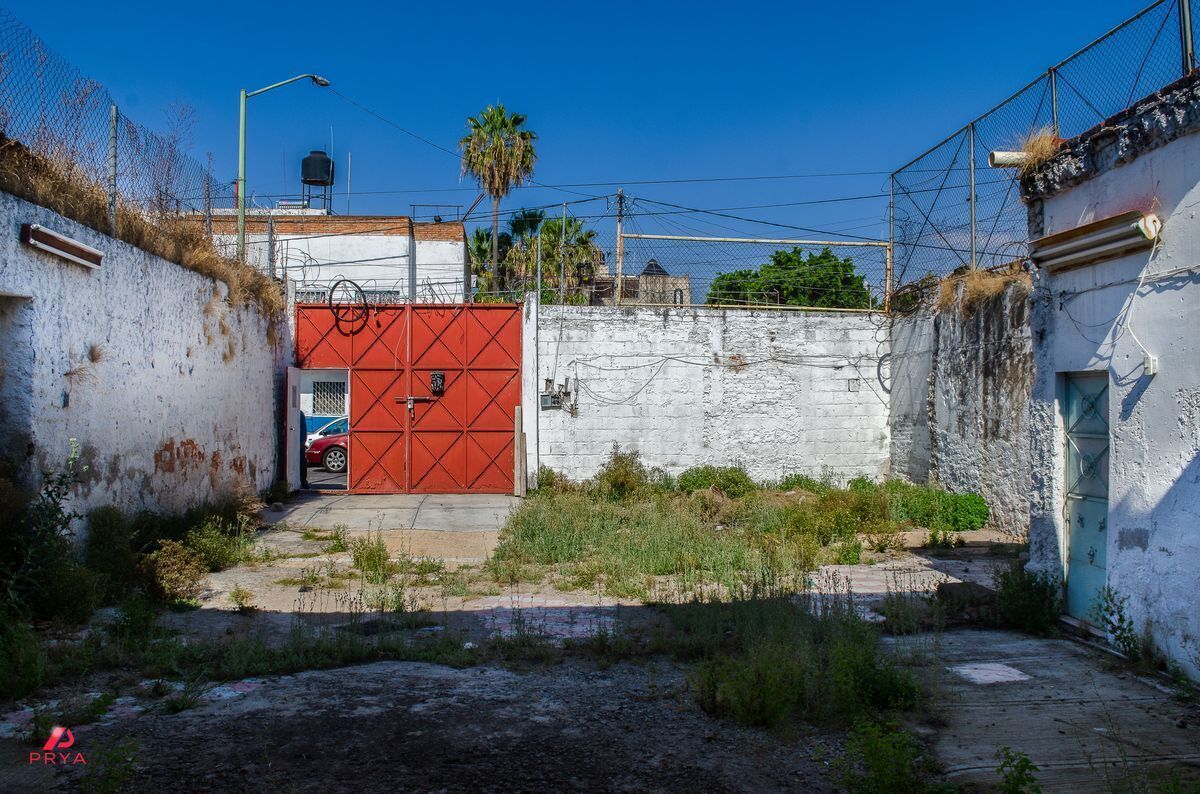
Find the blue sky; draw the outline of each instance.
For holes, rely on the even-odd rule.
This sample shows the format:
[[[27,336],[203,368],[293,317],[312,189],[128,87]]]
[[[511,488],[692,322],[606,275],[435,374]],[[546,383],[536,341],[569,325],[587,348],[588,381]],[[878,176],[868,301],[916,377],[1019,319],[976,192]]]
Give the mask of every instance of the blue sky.
[[[446,148],[454,148],[467,116],[495,101],[526,114],[540,141],[536,179],[544,184],[826,173],[891,171],[1024,84],[1035,75],[1143,7],[1143,2],[1013,0],[1003,5],[962,2],[757,3],[753,2],[469,3],[143,3],[110,4],[9,0],[7,7],[85,73],[106,85],[128,116],[158,128],[172,102],[195,108],[192,150],[200,159],[212,151],[218,177],[232,180],[235,170],[238,89],[256,88],[301,72],[321,72],[345,95]],[[257,195],[297,192],[299,160],[309,149],[332,147],[340,172],[335,210],[344,211],[347,152],[353,153],[353,212],[408,214],[410,202],[469,204],[476,194],[452,157],[404,135],[327,92],[302,82],[250,101],[249,189]],[[731,207],[886,193],[885,173],[852,176],[691,184],[627,185],[629,195],[699,207]],[[801,207],[743,210],[738,214],[871,236],[885,234],[886,198]],[[549,204],[580,196],[539,188],[519,191],[505,206]],[[771,229],[730,221],[739,232],[769,234]],[[582,194],[610,193],[616,186],[570,188]]]

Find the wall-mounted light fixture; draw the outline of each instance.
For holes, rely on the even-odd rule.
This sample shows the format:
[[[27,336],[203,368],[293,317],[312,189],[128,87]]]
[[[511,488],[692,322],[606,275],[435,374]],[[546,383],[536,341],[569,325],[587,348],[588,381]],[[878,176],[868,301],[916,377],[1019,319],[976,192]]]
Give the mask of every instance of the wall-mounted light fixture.
[[[21,229],[21,241],[31,246],[92,269],[97,269],[101,266],[104,256],[103,252],[37,224],[22,224]]]
[[[1159,237],[1162,227],[1162,221],[1154,214],[1132,211],[1090,223],[1033,241],[1030,245],[1030,257],[1036,265],[1052,272],[1086,265],[1119,257],[1140,249],[1151,248]]]

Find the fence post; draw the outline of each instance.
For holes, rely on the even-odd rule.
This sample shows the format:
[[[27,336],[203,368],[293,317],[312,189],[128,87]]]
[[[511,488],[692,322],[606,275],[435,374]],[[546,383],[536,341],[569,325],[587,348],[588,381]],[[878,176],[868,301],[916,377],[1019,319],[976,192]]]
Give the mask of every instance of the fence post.
[[[623,279],[623,256],[624,252],[623,239],[623,216],[624,202],[623,189],[619,188],[617,192],[617,206],[616,229],[617,237],[616,288],[614,298],[614,305],[619,306],[621,302],[621,298]]]
[[[888,245],[885,252],[885,273],[884,296],[883,304],[885,313],[890,310],[890,302],[894,287],[894,260],[893,256],[894,246],[894,173],[889,178],[889,193],[888,214],[889,232]]]
[[[1191,17],[1190,0],[1179,0],[1179,12],[1181,41],[1182,73],[1185,77],[1191,73],[1195,63]]]
[[[970,264],[972,268],[977,267],[976,206],[975,185],[976,181],[975,164],[975,125],[973,121],[968,128],[970,153],[969,154],[969,191],[970,227]]]
[[[208,152],[207,161],[207,168],[204,189],[204,214],[205,234],[211,241],[212,237],[212,200],[211,196],[212,174],[212,161],[213,157],[212,152]]]
[[[1052,122],[1053,131],[1056,138],[1060,137],[1057,76],[1057,67],[1051,67],[1048,71],[1050,83]]]
[[[268,216],[267,225],[267,255],[270,268],[271,276],[276,278],[276,268],[275,231],[274,220],[272,216]]]
[[[108,175],[108,212],[110,231],[111,236],[116,237],[117,233],[117,143],[118,110],[116,104],[110,104],[110,117]]]

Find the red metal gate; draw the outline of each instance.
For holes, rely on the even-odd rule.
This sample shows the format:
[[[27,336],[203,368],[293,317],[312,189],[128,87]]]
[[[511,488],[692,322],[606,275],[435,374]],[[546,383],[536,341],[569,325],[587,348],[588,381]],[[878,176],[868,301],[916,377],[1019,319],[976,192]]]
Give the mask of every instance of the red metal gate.
[[[326,305],[297,306],[297,358],[300,368],[336,368],[349,370],[350,435],[348,487],[362,493],[511,493],[514,482],[514,409],[520,403],[521,315],[517,305],[404,305],[372,307],[364,316],[348,310],[339,317]],[[440,393],[434,393],[438,373],[442,382]]]

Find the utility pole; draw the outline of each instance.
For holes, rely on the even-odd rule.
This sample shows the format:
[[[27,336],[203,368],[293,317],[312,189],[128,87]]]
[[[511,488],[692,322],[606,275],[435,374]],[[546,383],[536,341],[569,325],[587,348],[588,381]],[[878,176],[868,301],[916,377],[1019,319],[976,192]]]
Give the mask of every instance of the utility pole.
[[[618,188],[617,195],[617,211],[616,222],[617,248],[616,279],[614,301],[614,305],[620,306],[623,281],[623,255],[624,251],[623,224],[623,218],[624,202],[623,189]]]

